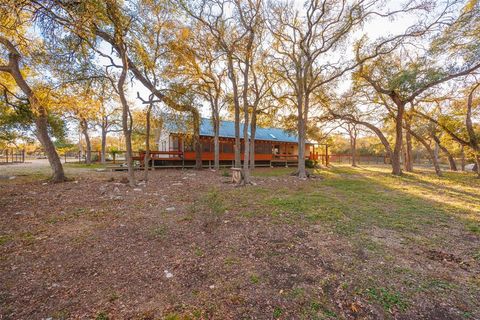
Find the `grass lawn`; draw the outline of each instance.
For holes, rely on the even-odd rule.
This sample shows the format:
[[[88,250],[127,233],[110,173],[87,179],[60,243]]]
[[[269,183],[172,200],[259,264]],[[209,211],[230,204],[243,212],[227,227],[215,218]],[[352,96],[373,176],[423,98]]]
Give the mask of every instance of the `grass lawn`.
[[[303,181],[291,176],[292,168],[255,169],[253,186],[233,187],[223,172],[180,170],[159,170],[152,173],[149,183],[133,190],[120,182],[125,173],[97,172],[80,166],[67,166],[67,172],[75,180],[64,184],[44,184],[41,174],[0,183],[0,308],[0,318],[11,319],[25,318],[168,319],[479,319],[480,314],[480,181],[472,174],[446,172],[444,178],[437,178],[430,170],[397,177],[392,176],[387,166],[365,166],[355,168],[340,166],[315,171],[315,178]]]

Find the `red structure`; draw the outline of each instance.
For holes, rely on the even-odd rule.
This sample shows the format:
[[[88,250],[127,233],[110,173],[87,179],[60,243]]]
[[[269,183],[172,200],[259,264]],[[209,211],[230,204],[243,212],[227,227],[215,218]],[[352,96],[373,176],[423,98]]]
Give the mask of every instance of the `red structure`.
[[[286,165],[295,165],[299,162],[298,155],[298,146],[297,137],[291,133],[281,128],[267,128],[257,127],[254,141],[255,155],[255,162],[257,166]],[[192,165],[195,161],[196,155],[192,145],[190,135],[187,134],[175,128],[171,128],[162,130],[158,141],[158,151],[150,151],[154,166],[171,165]],[[232,165],[235,158],[234,151],[235,142],[234,133],[234,124],[230,121],[222,121],[220,126],[219,151],[220,163],[224,165]],[[210,119],[202,119],[200,130],[201,154],[201,158],[205,165],[211,165],[214,160],[214,142],[212,126]],[[306,147],[306,159],[318,160],[318,155],[313,144],[307,142]],[[241,139],[241,154],[243,162],[243,139]],[[140,155],[140,160],[144,158],[144,153]]]

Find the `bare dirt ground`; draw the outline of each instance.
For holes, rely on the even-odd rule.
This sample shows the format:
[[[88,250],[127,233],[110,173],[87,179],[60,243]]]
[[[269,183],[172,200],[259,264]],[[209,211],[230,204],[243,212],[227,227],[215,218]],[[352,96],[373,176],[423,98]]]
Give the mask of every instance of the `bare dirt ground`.
[[[133,189],[122,183],[125,173],[97,172],[88,169],[71,167],[68,171],[73,180],[62,184],[50,184],[41,179],[46,169],[41,167],[31,176],[22,167],[1,169],[0,174],[17,174],[17,179],[0,181],[0,319],[361,319],[480,319],[480,233],[478,227],[480,200],[477,180],[453,177],[438,182],[428,172],[424,181],[420,174],[394,179],[382,169],[347,169],[342,167],[319,171],[317,179],[302,181],[288,175],[290,169],[258,169],[254,180],[256,185],[244,188],[236,188],[222,172],[179,170],[164,170],[152,172],[148,183]]]

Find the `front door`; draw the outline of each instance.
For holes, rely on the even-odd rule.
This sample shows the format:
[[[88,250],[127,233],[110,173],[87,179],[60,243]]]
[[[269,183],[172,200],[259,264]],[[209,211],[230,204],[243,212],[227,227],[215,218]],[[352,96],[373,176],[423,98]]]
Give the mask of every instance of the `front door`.
[[[276,155],[280,153],[280,145],[273,145],[272,154]]]

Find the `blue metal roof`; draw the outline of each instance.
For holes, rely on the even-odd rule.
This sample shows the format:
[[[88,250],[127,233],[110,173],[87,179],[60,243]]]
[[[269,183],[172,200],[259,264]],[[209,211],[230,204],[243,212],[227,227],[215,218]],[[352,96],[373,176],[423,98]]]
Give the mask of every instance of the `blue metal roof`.
[[[295,143],[298,142],[298,137],[295,135],[283,129],[279,128],[263,128],[257,126],[255,136],[255,140],[262,140],[284,142],[291,142]],[[233,121],[227,121],[221,120],[220,125],[219,136],[225,138],[235,138],[235,125]],[[213,125],[211,119],[203,118],[201,119],[200,132],[200,136],[209,136],[213,137],[214,135]],[[172,123],[166,126],[170,128],[170,132],[185,132],[188,130],[179,130],[179,126]],[[240,124],[240,133],[242,139],[243,137],[243,124]]]

